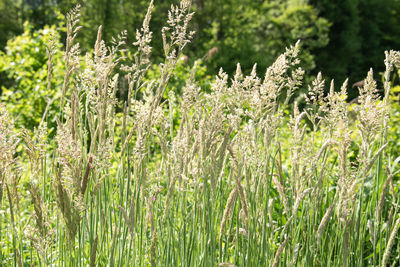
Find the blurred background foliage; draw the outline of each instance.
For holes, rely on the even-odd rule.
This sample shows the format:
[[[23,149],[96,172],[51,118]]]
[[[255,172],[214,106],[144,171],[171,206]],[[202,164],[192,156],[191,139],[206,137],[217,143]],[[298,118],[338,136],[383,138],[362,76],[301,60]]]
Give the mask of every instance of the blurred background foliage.
[[[42,29],[34,30],[31,24],[25,22],[24,27],[24,32],[20,35],[8,40],[5,51],[0,51],[0,70],[5,74],[2,78],[2,91],[1,100],[6,103],[14,117],[18,127],[23,126],[30,129],[38,125],[47,106],[48,113],[51,124],[55,124],[55,118],[54,113],[58,104],[58,96],[59,88],[62,84],[64,75],[64,67],[62,50],[62,43],[59,42],[60,38],[59,32],[55,26],[46,26]],[[51,85],[48,90],[47,86],[48,64],[48,58],[46,50],[53,39],[54,41],[53,69],[51,77]]]
[[[182,63],[182,71],[189,71],[195,60],[201,59],[204,69],[203,79],[207,78],[204,84],[209,83],[210,77],[222,68],[230,75],[236,70],[236,62],[240,62],[245,73],[249,73],[255,62],[260,75],[286,47],[293,44],[300,39],[302,44],[302,66],[306,71],[306,82],[310,81],[320,70],[325,79],[334,79],[338,87],[348,76],[350,85],[363,79],[370,67],[374,68],[375,79],[380,81],[383,68],[384,51],[390,49],[400,49],[400,0],[345,0],[341,1],[321,0],[192,0],[192,9],[196,13],[192,22],[192,29],[196,31],[195,40],[185,49],[185,57]],[[77,39],[84,53],[91,51],[95,41],[98,25],[103,25],[103,39],[110,43],[113,36],[126,29],[128,33],[128,44],[134,42],[136,29],[140,28],[149,0],[0,0],[0,78],[1,98],[12,106],[8,108],[18,117],[16,123],[31,129],[38,125],[42,113],[62,82],[62,46],[65,41],[64,14],[78,3],[82,6],[80,24],[84,27]],[[163,56],[161,33],[161,27],[167,19],[167,12],[171,4],[176,4],[178,0],[156,0],[150,27],[154,33],[153,44],[153,62],[158,63]],[[52,34],[56,37],[58,50],[55,55],[51,91],[46,91],[47,60],[46,47]],[[349,94],[350,100],[357,96],[357,88],[349,86]],[[170,86],[180,88],[179,79],[175,79]],[[57,100],[51,104],[57,105]]]

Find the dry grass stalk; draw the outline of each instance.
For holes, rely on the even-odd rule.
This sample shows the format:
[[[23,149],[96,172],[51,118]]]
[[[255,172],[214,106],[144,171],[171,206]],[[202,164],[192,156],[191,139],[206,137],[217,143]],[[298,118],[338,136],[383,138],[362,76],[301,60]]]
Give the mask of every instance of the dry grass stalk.
[[[289,239],[289,236],[287,236],[285,240],[283,242],[279,247],[275,255],[274,260],[272,266],[273,267],[274,267],[278,266],[280,257],[284,250],[287,243]]]
[[[238,266],[232,263],[224,262],[221,263],[220,263],[216,266],[221,267],[236,267]]]
[[[92,157],[93,159],[92,155],[89,155],[87,162],[85,173],[83,178],[81,188],[81,193],[83,197],[84,195],[88,184],[89,178],[89,174],[91,169]]]
[[[134,195],[132,195],[131,199],[129,217],[126,211],[123,207],[119,206],[120,211],[121,211],[126,224],[127,224],[128,228],[132,238],[133,240],[135,237],[135,231],[134,233],[135,225],[135,208]]]
[[[115,224],[113,231],[112,238],[111,246],[110,257],[109,261],[111,266],[115,265],[114,264],[114,252],[116,240],[119,235],[118,224]]]
[[[34,205],[36,224],[37,226],[40,234],[42,238],[44,238],[46,234],[45,235],[46,229],[45,231],[44,205],[41,197],[35,185],[34,185],[31,181],[29,190],[30,190],[32,197],[32,201]]]
[[[14,212],[13,198],[11,193],[10,192],[8,184],[5,184],[5,186],[9,203],[10,212],[11,224],[13,231],[14,234],[15,221]]]
[[[352,219],[350,218],[349,217],[345,223],[344,221],[345,226],[344,227],[343,248],[342,249],[343,261],[345,266],[348,265],[349,249],[349,244],[350,234],[349,230],[352,223]]]
[[[298,209],[300,206],[301,202],[305,197],[306,195],[312,191],[312,190],[313,189],[309,188],[300,193],[300,195],[296,198],[295,203],[292,210],[292,216],[296,216],[297,214]]]
[[[395,209],[393,205],[390,210],[387,222],[387,226],[389,229],[392,225],[393,221],[393,217],[395,213]]]
[[[323,217],[319,225],[317,232],[317,240],[320,241],[322,237],[322,235],[327,224],[331,216],[331,215],[336,203],[334,201],[329,208],[328,208]]]
[[[175,190],[175,185],[178,178],[176,173],[173,170],[172,173],[172,177],[170,181],[170,183],[168,187],[168,192],[166,198],[163,216],[163,219],[161,220],[165,221],[166,217],[167,217],[170,205],[170,203],[172,200]]]
[[[275,184],[282,203],[285,211],[288,216],[289,214],[289,205],[287,200],[286,195],[282,186],[278,180],[276,179],[276,175],[272,175],[272,179]]]
[[[373,246],[375,243],[374,233],[373,228],[371,221],[372,220],[368,220],[367,225],[370,237],[370,241]]]
[[[157,238],[157,234],[152,210],[153,206],[152,200],[153,199],[149,198],[147,200],[147,210],[148,214],[147,215],[147,219],[150,223],[151,231],[151,237],[150,256],[150,262],[152,267],[155,267],[156,265],[156,252]]]
[[[64,56],[65,64],[65,73],[64,80],[62,88],[61,103],[61,107],[65,106],[64,105],[65,95],[68,87],[69,87],[70,80],[72,76],[75,71],[79,66],[79,55],[80,53],[79,48],[79,44],[74,45],[75,39],[78,33],[82,26],[76,26],[79,21],[80,13],[80,5],[78,5],[67,14],[67,33],[66,48]]]
[[[387,143],[383,145],[379,148],[379,149],[369,161],[364,170],[363,171],[364,174],[367,174],[373,165],[374,163],[383,151],[385,151],[386,147],[387,147]]]
[[[235,187],[231,192],[227,200],[223,213],[223,215],[220,227],[220,231],[218,240],[221,242],[221,239],[224,232],[226,223],[228,219],[232,212],[235,200],[236,200],[237,192],[237,187]]]
[[[380,222],[381,213],[384,205],[384,200],[388,190],[389,185],[392,179],[392,175],[388,167],[386,165],[386,171],[388,176],[382,188],[382,190],[379,199],[375,215],[375,222],[377,226]]]
[[[247,240],[248,238],[248,234],[246,230],[247,229],[239,228],[239,233],[243,235]]]
[[[11,195],[18,201],[17,188],[18,182],[19,180],[17,171],[15,167],[16,159],[13,157],[19,142],[18,136],[15,132],[14,124],[12,119],[9,114],[5,106],[0,102],[0,200],[2,199],[3,191],[6,186],[11,186]]]
[[[282,164],[280,148],[279,149],[279,162],[278,159],[275,159],[276,168],[277,170],[277,174],[279,178],[279,181],[280,185],[284,184],[283,174],[282,169]]]
[[[90,262],[90,267],[94,267],[97,265],[95,264],[96,262],[97,247],[98,243],[98,235],[96,235],[94,242],[91,249]]]
[[[12,235],[14,240],[17,235],[17,232],[15,228],[15,213],[12,196],[10,192],[8,184],[5,184],[8,199],[9,203],[10,215],[11,221]],[[20,254],[18,248],[14,246],[14,250],[16,255],[17,255],[17,262],[19,267],[22,267],[22,259]]]
[[[273,227],[273,217],[274,203],[274,199],[272,198],[268,200],[268,209],[269,225],[271,227]]]
[[[394,227],[392,231],[388,242],[384,253],[381,266],[384,267],[386,267],[390,257],[391,252],[390,252],[392,247],[395,240],[396,235],[398,231],[400,224],[400,217],[399,217],[396,222]]]
[[[24,266],[22,262],[22,258],[20,253],[18,249],[16,249],[17,262],[18,266],[18,267],[22,267]]]
[[[80,213],[76,206],[74,205],[73,201],[62,184],[60,170],[55,166],[56,173],[56,177],[53,184],[55,191],[57,205],[63,217],[66,227],[67,236],[68,244],[71,245],[73,244],[73,241],[78,230],[79,224],[81,217]]]
[[[236,183],[238,190],[240,200],[242,208],[243,213],[242,216],[244,222],[247,228],[248,217],[249,213],[249,210],[247,202],[242,185],[241,184],[239,179],[236,179]]]
[[[233,152],[232,148],[228,145],[227,148],[233,159],[235,163],[236,167],[236,172],[235,179],[236,183],[237,191],[238,192],[242,208],[244,214],[242,216],[247,227],[248,216],[249,212],[248,204],[245,196],[243,188],[241,184],[241,178],[240,180],[242,165],[244,164],[239,164]]]

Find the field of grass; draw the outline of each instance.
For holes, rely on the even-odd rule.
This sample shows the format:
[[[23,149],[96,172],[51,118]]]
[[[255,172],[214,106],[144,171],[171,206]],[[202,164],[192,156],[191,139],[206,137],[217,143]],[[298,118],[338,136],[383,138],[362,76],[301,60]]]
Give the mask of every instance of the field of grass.
[[[359,104],[350,106],[346,101],[347,81],[339,88],[332,82],[328,87],[320,74],[310,85],[301,110],[291,98],[303,81],[304,71],[298,67],[300,43],[289,48],[266,70],[264,78],[257,77],[256,66],[249,75],[243,74],[239,64],[233,78],[221,70],[206,93],[193,78],[187,79],[180,95],[170,89],[168,85],[184,47],[188,45],[194,33],[190,29],[190,1],[183,0],[179,6],[172,7],[163,31],[165,61],[158,66],[157,77],[149,79],[152,34],[149,28],[153,3],[149,7],[142,27],[137,33],[136,52],[130,65],[126,65],[125,32],[121,33],[110,48],[102,41],[100,26],[93,52],[86,55],[85,62],[80,62],[80,50],[74,40],[79,31],[79,6],[68,14],[64,82],[56,97],[60,102],[56,118],[50,118],[46,109],[41,123],[33,133],[17,128],[4,105],[0,104],[0,265],[5,266],[322,266],[398,266],[400,262],[400,245],[398,234],[400,224],[399,183],[394,178],[398,172],[399,155],[392,155],[387,148],[389,141],[391,72],[400,65],[400,52],[390,51],[386,52],[383,95],[379,95],[371,69],[360,91]],[[48,48],[49,61],[48,88],[52,88],[52,56],[55,48],[50,44]],[[128,90],[123,101],[117,96],[121,79],[127,80]],[[56,120],[56,129],[47,128],[48,122]]]

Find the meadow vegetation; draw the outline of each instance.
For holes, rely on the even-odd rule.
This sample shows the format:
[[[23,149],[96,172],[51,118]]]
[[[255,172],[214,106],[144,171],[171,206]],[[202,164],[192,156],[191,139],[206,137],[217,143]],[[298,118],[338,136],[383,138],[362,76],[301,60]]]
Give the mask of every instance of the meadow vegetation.
[[[178,6],[172,6],[162,33],[164,61],[155,67],[150,60],[152,34],[149,25],[154,4],[151,0],[141,28],[136,32],[135,53],[131,56],[126,49],[126,31],[119,34],[110,46],[106,46],[99,26],[93,51],[82,58],[76,36],[80,34],[79,5],[67,14],[67,38],[61,66],[57,43],[50,37],[46,43],[47,55],[46,90],[38,105],[47,105],[33,132],[16,125],[4,102],[0,104],[0,264],[6,266],[252,266],[397,266],[400,262],[400,245],[398,234],[400,225],[398,163],[395,135],[391,129],[393,111],[391,73],[400,67],[400,52],[386,51],[383,95],[378,91],[372,69],[367,73],[363,87],[359,88],[358,104],[352,106],[346,102],[348,85],[327,84],[320,73],[310,84],[302,108],[292,97],[303,83],[304,71],[299,66],[300,41],[285,50],[265,72],[264,78],[258,77],[256,64],[249,75],[243,73],[239,63],[232,78],[222,70],[212,80],[205,76],[200,61],[196,61],[189,75],[178,75],[182,52],[192,39],[190,1],[182,0]],[[126,83],[127,92],[119,90],[122,82]],[[53,78],[61,71],[63,80]]]

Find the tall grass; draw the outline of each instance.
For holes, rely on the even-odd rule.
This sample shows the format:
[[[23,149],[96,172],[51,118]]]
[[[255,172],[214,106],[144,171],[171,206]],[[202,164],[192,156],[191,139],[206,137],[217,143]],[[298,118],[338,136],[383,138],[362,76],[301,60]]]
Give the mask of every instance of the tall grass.
[[[142,26],[136,33],[134,62],[125,66],[125,31],[108,48],[102,40],[100,26],[93,53],[87,54],[84,62],[79,62],[79,47],[74,40],[79,31],[79,6],[67,15],[67,38],[65,56],[65,77],[59,96],[61,100],[58,116],[50,119],[44,114],[42,122],[34,134],[14,127],[6,109],[1,104],[0,117],[1,246],[0,261],[4,266],[88,266],[394,266],[399,265],[400,245],[397,236],[400,222],[398,186],[392,178],[395,171],[394,156],[386,153],[389,112],[390,72],[400,65],[400,53],[392,51],[386,53],[385,96],[380,98],[371,69],[360,92],[359,105],[351,108],[346,102],[347,81],[336,91],[333,81],[325,95],[325,82],[319,74],[309,87],[305,108],[300,110],[296,104],[290,105],[292,95],[302,84],[304,72],[298,65],[299,43],[287,49],[267,70],[263,79],[256,76],[256,65],[250,75],[243,75],[239,63],[233,79],[221,70],[207,93],[198,86],[192,75],[178,96],[167,87],[184,47],[189,43],[194,33],[190,31],[190,1],[182,1],[179,6],[172,6],[163,33],[165,61],[159,65],[159,77],[149,80],[146,75],[151,65],[150,57],[152,32],[148,29],[153,6],[151,2]],[[116,96],[122,71],[128,82],[127,98],[121,103]],[[56,138],[49,141],[46,120],[57,120]],[[51,45],[49,45],[49,75],[51,75]]]

